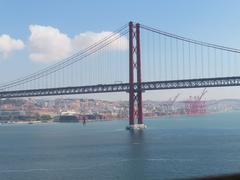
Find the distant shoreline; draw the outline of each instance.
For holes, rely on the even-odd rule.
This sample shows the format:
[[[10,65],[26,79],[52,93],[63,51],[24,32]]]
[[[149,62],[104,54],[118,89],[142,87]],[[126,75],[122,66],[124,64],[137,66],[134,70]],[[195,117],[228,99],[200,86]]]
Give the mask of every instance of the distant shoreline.
[[[83,123],[81,119],[79,122],[59,122],[55,121],[52,119],[53,120],[45,121],[32,120],[22,121],[12,121],[10,120],[0,121],[0,125],[3,124],[37,124],[57,123],[63,124],[66,123],[72,123],[81,124]],[[233,110],[235,111],[218,112],[214,112],[203,114],[190,115],[184,114],[169,115],[159,116],[149,117],[147,116],[144,118],[154,120],[161,118],[172,117],[183,117],[181,116],[190,117],[197,117],[209,115],[213,115],[225,113],[230,113],[239,112],[239,110]],[[89,119],[85,121],[88,123],[98,122],[115,121],[128,121],[128,119],[126,118],[114,118],[112,119]]]

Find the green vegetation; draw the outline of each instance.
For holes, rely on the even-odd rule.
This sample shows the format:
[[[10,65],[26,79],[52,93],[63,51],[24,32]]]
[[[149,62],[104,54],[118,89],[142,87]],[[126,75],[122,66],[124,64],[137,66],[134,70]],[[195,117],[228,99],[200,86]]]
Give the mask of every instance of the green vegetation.
[[[49,115],[41,115],[43,116],[38,116],[37,119],[39,121],[46,122],[52,119],[53,118]]]

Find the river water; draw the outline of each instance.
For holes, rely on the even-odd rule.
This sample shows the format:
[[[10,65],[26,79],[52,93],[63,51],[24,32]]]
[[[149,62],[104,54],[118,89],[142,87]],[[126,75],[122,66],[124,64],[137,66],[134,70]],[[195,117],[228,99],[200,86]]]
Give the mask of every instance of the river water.
[[[145,119],[145,123],[149,127],[145,130],[134,133],[126,130],[127,121],[111,121],[88,123],[85,127],[81,124],[66,123],[32,124],[10,124],[0,125],[0,180],[74,180],[81,179],[86,180],[95,179],[99,180],[116,179],[122,180],[143,179],[168,179],[192,177],[221,174],[235,173],[240,171],[240,112],[233,112],[231,113],[225,113],[191,117],[165,117],[157,119]]]

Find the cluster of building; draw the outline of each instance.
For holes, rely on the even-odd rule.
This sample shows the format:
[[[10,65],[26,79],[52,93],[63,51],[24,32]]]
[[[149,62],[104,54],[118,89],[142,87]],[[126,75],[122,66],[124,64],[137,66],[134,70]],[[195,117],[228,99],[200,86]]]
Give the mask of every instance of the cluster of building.
[[[128,101],[109,101],[89,99],[65,99],[61,98],[57,99],[46,99],[28,98],[23,99],[5,99],[0,100],[0,121],[40,121],[59,120],[61,116],[72,116],[76,117],[78,121],[85,120],[108,119],[124,119],[128,118]],[[166,101],[144,101],[143,111],[145,117],[153,117],[177,115],[194,115],[234,110],[240,110],[240,100],[230,100],[208,101],[204,100],[203,97],[206,93],[205,89],[200,96],[191,97],[187,100],[183,101],[176,101],[180,95],[180,93]]]
[[[44,99],[28,98],[23,99],[10,99],[0,100],[0,121],[20,121],[27,120],[25,121],[32,120],[54,120],[59,119],[59,116],[70,114],[74,114],[79,120],[90,119],[119,119],[126,118],[128,113],[128,103],[119,101],[117,102],[113,102],[100,100],[88,99]]]

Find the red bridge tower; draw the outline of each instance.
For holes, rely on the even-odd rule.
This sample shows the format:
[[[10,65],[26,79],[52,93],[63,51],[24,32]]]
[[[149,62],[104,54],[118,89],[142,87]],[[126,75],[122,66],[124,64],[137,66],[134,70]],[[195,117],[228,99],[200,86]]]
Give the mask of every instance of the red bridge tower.
[[[142,99],[141,68],[141,58],[140,37],[140,24],[138,23],[134,24],[133,22],[129,22],[129,82],[130,86],[129,93],[129,125],[126,129],[142,129],[146,127],[143,123]],[[137,118],[137,124],[134,123]]]

